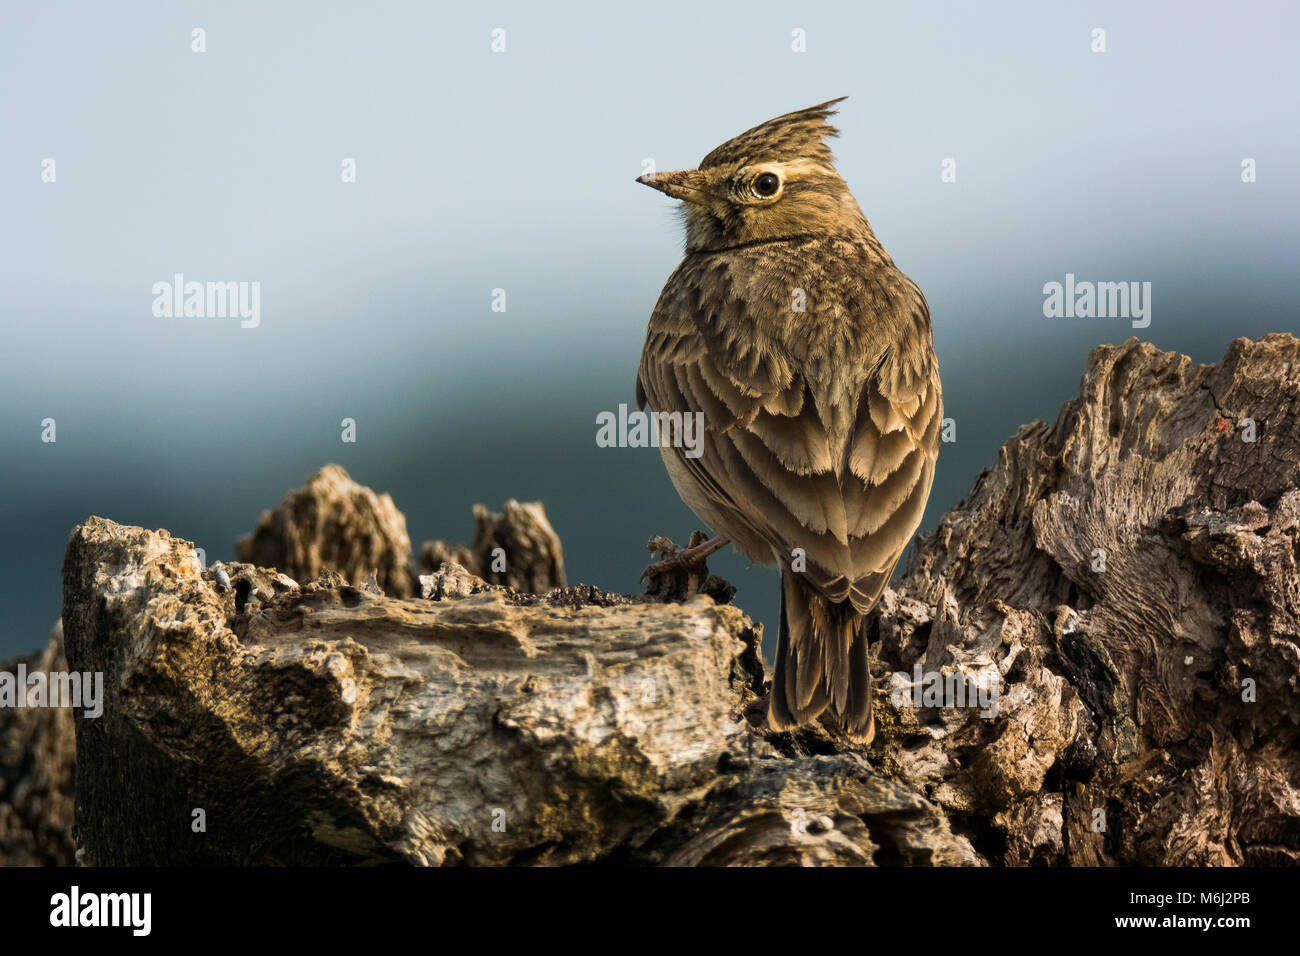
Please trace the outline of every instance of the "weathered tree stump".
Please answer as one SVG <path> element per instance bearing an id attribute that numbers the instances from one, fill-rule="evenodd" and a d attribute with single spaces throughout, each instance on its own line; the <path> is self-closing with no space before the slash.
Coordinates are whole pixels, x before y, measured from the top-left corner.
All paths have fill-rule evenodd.
<path id="1" fill-rule="evenodd" d="M 1221 363 L 1206 367 L 1135 341 L 1093 350 L 1078 399 L 1066 404 L 1056 422 L 1025 425 L 918 549 L 874 616 L 879 736 L 866 754 L 822 724 L 779 735 L 766 730 L 758 628 L 737 609 L 700 597 L 681 604 L 607 594 L 590 587 L 541 588 L 564 579 L 558 541 L 543 519 L 500 517 L 534 531 L 479 534 L 466 560 L 516 541 L 528 576 L 487 582 L 453 560 L 460 551 L 445 546 L 418 581 L 368 572 L 407 565 L 395 518 L 329 523 L 330 501 L 262 523 L 293 545 L 282 568 L 238 564 L 203 570 L 189 542 L 93 517 L 72 532 L 64 565 L 64 631 L 70 667 L 105 673 L 104 716 L 77 715 L 77 843 L 83 862 L 105 865 L 234 863 L 562 864 L 594 861 L 643 864 L 1300 864 L 1300 340 L 1277 335 L 1234 342 Z M 40 736 L 0 723 L 0 833 L 18 805 L 12 768 L 33 766 L 22 742 Z M 324 529 L 356 524 L 363 542 L 333 541 Z M 367 488 L 346 495 L 375 512 Z M 57 772 L 39 785 L 60 793 Z"/>

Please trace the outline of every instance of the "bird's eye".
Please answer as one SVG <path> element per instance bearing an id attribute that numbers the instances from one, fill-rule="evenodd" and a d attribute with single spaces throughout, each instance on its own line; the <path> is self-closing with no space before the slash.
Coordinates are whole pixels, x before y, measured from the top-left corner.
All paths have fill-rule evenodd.
<path id="1" fill-rule="evenodd" d="M 780 186 L 780 181 L 777 175 L 769 172 L 759 175 L 754 181 L 754 187 L 755 191 L 759 196 L 766 197 L 770 197 L 776 194 Z"/>

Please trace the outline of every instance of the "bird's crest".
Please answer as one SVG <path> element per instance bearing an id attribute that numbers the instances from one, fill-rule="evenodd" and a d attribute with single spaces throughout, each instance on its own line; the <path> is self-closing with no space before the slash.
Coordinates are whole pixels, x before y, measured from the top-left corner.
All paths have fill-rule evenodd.
<path id="1" fill-rule="evenodd" d="M 836 112 L 833 107 L 847 97 L 840 97 L 821 104 L 786 114 L 767 121 L 742 133 L 711 151 L 700 163 L 701 169 L 738 163 L 747 164 L 764 161 L 787 162 L 805 158 L 830 166 L 833 161 L 832 152 L 823 140 L 840 134 L 838 129 L 827 122 L 828 118 Z"/>

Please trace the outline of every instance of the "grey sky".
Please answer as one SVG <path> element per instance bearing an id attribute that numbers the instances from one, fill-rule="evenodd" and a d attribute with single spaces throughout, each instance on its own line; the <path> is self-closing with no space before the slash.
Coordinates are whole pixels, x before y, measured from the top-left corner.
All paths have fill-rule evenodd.
<path id="1" fill-rule="evenodd" d="M 1153 321 L 1141 337 L 1213 362 L 1235 336 L 1296 329 L 1293 281 L 1298 242 L 1296 9 L 1283 3 L 1207 4 L 701 4 L 144 3 L 7 5 L 0 34 L 0 315 L 5 323 L 0 365 L 4 626 L 0 655 L 35 646 L 58 613 L 58 568 L 68 528 L 91 511 L 202 537 L 216 558 L 288 489 L 330 460 L 396 496 L 419 538 L 465 536 L 469 503 L 542 494 L 565 540 L 573 577 L 628 591 L 650 532 L 684 538 L 693 521 L 673 497 L 656 456 L 594 449 L 594 414 L 628 400 L 646 317 L 682 246 L 670 201 L 632 182 L 648 156 L 661 168 L 690 167 L 719 142 L 768 117 L 843 94 L 839 165 L 885 246 L 928 295 L 957 443 L 944 451 L 929 520 L 954 502 L 1020 422 L 1054 414 L 1075 391 L 1089 346 L 1135 334 L 1124 321 L 1044 319 L 1041 286 L 1065 278 L 1152 281 Z M 150 286 L 180 271 L 190 279 L 261 282 L 261 327 L 243 331 L 236 320 L 154 318 Z M 742 605 L 766 616 L 776 578 L 743 572 Z M 338 421 L 350 414 L 361 423 L 358 447 L 340 448 Z M 39 442 L 44 417 L 59 422 L 55 446 Z M 1258 183 L 1241 183 L 1242 158 L 1258 161 Z M 340 183 L 343 158 L 356 158 L 358 182 Z M 1106 29 L 1107 53 L 1089 52 L 1093 28 Z M 507 290 L 507 313 L 489 311 L 492 289 Z M 206 29 L 207 53 L 190 52 L 192 28 Z M 57 183 L 40 182 L 43 158 L 56 159 Z M 956 159 L 957 182 L 940 182 L 940 162 Z M 791 52 L 793 29 L 806 30 L 807 53 Z M 490 52 L 495 27 L 505 28 L 507 52 Z"/>

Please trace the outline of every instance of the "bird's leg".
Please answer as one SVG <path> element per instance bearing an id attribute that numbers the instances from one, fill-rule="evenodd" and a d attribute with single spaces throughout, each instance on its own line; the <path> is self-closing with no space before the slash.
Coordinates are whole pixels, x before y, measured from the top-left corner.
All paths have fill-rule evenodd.
<path id="1" fill-rule="evenodd" d="M 701 532 L 696 531 L 691 536 L 687 548 L 681 548 L 663 536 L 655 536 L 646 544 L 649 551 L 661 554 L 661 560 L 650 565 L 641 575 L 641 579 L 653 578 L 678 572 L 685 575 L 685 598 L 700 592 L 701 585 L 707 578 L 706 558 L 731 542 L 725 536 L 719 536 L 709 539 Z"/>

